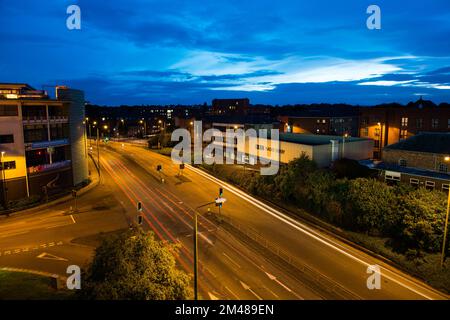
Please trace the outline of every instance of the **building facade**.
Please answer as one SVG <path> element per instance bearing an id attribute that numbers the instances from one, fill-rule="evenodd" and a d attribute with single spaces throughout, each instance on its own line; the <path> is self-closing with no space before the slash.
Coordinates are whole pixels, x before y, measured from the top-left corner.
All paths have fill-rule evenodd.
<path id="1" fill-rule="evenodd" d="M 430 189 L 448 191 L 450 183 L 450 133 L 422 133 L 386 147 L 383 149 L 382 160 L 376 167 L 382 171 L 382 175 L 387 183 L 392 183 L 400 182 L 416 187 L 423 187 Z"/>
<path id="2" fill-rule="evenodd" d="M 0 84 L 0 131 L 1 173 L 3 207 L 10 201 L 35 195 L 51 195 L 64 189 L 81 184 L 88 179 L 87 152 L 84 106 L 84 95 L 82 91 L 70 89 L 66 87 L 56 87 L 56 98 L 52 99 L 43 91 L 36 90 L 25 84 Z"/>
<path id="3" fill-rule="evenodd" d="M 437 106 L 430 102 L 421 100 L 407 105 L 391 105 L 360 108 L 360 121 L 359 136 L 373 139 L 374 143 L 373 158 L 378 159 L 382 157 L 382 148 L 406 139 L 421 132 L 450 132 L 450 105 L 444 105 Z"/>

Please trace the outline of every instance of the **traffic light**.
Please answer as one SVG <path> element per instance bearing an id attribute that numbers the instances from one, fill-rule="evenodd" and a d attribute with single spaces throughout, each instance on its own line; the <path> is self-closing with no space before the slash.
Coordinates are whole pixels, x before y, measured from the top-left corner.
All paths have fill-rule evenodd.
<path id="1" fill-rule="evenodd" d="M 180 168 L 182 171 L 185 167 L 185 164 L 183 163 L 181 165 L 180 163 Z"/>
<path id="2" fill-rule="evenodd" d="M 142 204 L 143 203 L 139 202 L 137 204 L 137 210 L 138 212 L 142 212 L 143 209 Z"/>
<path id="3" fill-rule="evenodd" d="M 162 170 L 162 166 L 163 165 L 159 164 L 157 166 L 157 171 L 161 171 Z"/>
<path id="4" fill-rule="evenodd" d="M 75 198 L 77 197 L 77 191 L 76 190 L 72 190 L 72 197 Z"/>
<path id="5" fill-rule="evenodd" d="M 138 225 L 142 225 L 143 221 L 143 217 L 144 216 L 140 215 L 138 217 Z"/>
<path id="6" fill-rule="evenodd" d="M 221 198 L 223 195 L 223 188 L 219 188 L 219 197 Z"/>

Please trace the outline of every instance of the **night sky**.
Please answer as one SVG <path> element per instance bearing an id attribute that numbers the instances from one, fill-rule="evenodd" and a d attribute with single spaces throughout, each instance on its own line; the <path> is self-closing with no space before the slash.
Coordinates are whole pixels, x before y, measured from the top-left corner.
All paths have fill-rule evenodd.
<path id="1" fill-rule="evenodd" d="M 323 102 L 369 105 L 385 102 L 405 103 L 417 100 L 420 95 L 437 103 L 450 100 L 450 0 L 406 1 L 391 0 L 293 1 L 257 0 L 161 1 L 139 0 L 114 1 L 74 0 L 26 0 L 14 1 L 0 0 L 0 82 L 26 82 L 39 89 L 44 85 L 65 84 L 85 91 L 87 100 L 93 103 L 113 105 L 128 104 L 185 104 L 209 102 L 214 98 L 249 97 L 252 103 L 285 104 Z M 381 30 L 369 30 L 366 26 L 367 6 L 376 3 L 381 9 Z M 81 7 L 81 30 L 68 30 L 66 26 L 67 8 L 71 3 Z"/>

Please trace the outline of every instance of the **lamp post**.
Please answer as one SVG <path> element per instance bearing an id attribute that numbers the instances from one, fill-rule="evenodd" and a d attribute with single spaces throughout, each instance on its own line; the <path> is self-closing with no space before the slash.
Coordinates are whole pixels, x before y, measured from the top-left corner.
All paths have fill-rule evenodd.
<path id="1" fill-rule="evenodd" d="M 144 136 L 148 135 L 147 134 L 147 128 L 146 121 L 143 119 L 142 119 L 138 122 L 141 124 L 143 124 L 144 128 Z"/>
<path id="2" fill-rule="evenodd" d="M 343 139 L 342 152 L 342 158 L 341 156 L 342 160 L 345 156 L 345 139 L 348 138 L 349 134 L 348 136 L 348 133 L 346 133 L 343 135 Z"/>
<path id="3" fill-rule="evenodd" d="M 7 192 L 6 177 L 5 166 L 4 157 L 5 153 L 6 152 L 2 151 L 0 160 L 2 168 L 2 185 L 3 189 L 4 205 L 5 209 L 8 209 L 8 203 Z"/>
<path id="4" fill-rule="evenodd" d="M 449 218 L 450 208 L 450 189 L 449 187 L 448 193 L 447 208 L 445 221 L 444 230 L 443 242 L 442 246 L 441 263 L 441 267 L 442 269 L 444 265 L 446 246 L 447 237 L 448 227 Z M 443 159 L 447 162 L 450 162 L 450 156 L 447 156 Z"/>

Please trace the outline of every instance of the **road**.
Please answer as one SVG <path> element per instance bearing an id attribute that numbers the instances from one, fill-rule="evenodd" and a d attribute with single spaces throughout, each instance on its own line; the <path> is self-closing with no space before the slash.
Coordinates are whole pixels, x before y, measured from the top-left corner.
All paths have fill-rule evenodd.
<path id="1" fill-rule="evenodd" d="M 219 187 L 223 187 L 227 200 L 220 215 L 216 206 L 200 208 L 200 285 L 203 298 L 213 297 L 238 299 L 447 299 L 448 297 L 389 265 L 336 239 L 290 217 L 234 187 L 215 178 L 196 168 L 187 165 L 181 177 L 179 168 L 169 158 L 147 150 L 143 147 L 113 142 L 101 151 L 102 166 L 113 178 L 131 203 L 142 202 L 148 228 L 153 230 L 159 238 L 182 244 L 179 261 L 187 271 L 192 271 L 192 217 L 196 208 L 217 198 Z M 371 290 L 367 289 L 367 267 L 376 264 L 381 268 L 381 290 Z M 163 165 L 162 175 L 155 170 L 158 164 Z M 257 233 L 256 242 L 248 236 Z"/>
<path id="2" fill-rule="evenodd" d="M 181 175 L 178 167 L 169 158 L 131 144 L 111 142 L 101 147 L 101 177 L 99 185 L 78 199 L 79 213 L 69 212 L 70 202 L 42 210 L 37 210 L 0 219 L 0 267 L 15 267 L 55 273 L 63 275 L 69 264 L 85 265 L 90 261 L 100 233 L 113 232 L 127 227 L 131 221 L 137 221 L 136 202 L 143 203 L 144 229 L 153 231 L 156 238 L 180 245 L 177 264 L 191 275 L 193 271 L 193 214 L 197 211 L 199 216 L 199 294 L 201 299 L 434 299 L 448 298 L 419 281 L 384 263 L 332 237 L 293 219 L 236 188 L 219 180 L 193 167 L 187 166 Z M 367 265 L 380 265 L 382 281 L 380 290 L 368 290 L 367 285 Z M 224 196 L 227 200 L 220 212 L 215 205 L 203 206 L 217 198 L 219 186 L 224 188 Z M 155 171 L 158 164 L 163 166 L 162 174 Z"/>

